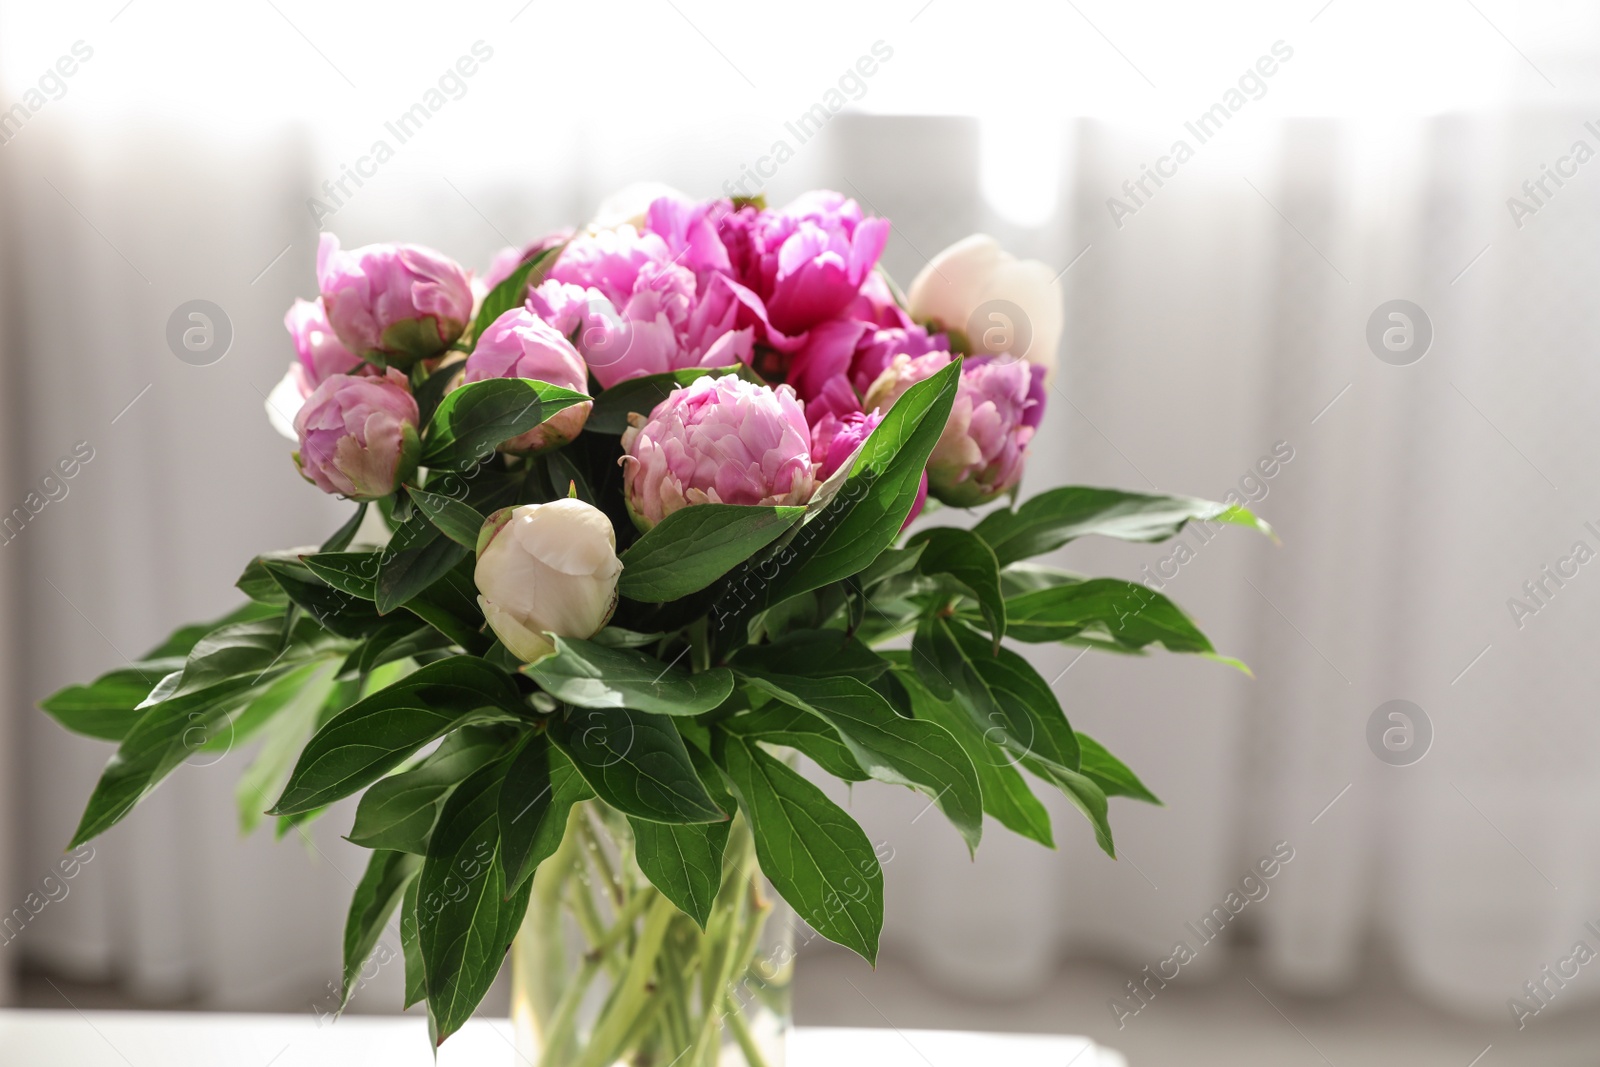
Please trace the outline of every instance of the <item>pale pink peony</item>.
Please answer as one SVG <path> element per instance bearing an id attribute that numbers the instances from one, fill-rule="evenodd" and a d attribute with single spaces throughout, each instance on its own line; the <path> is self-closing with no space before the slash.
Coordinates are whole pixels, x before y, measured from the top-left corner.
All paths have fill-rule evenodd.
<path id="1" fill-rule="evenodd" d="M 302 475 L 325 492 L 360 500 L 378 499 L 392 493 L 415 469 L 420 448 L 418 434 L 419 410 L 402 373 L 391 368 L 383 377 L 332 375 L 314 391 L 294 420 L 300 446 L 294 457 Z"/>
<path id="2" fill-rule="evenodd" d="M 810 451 L 811 440 L 802 405 L 788 385 L 771 388 L 728 375 L 716 378 L 704 377 L 676 390 L 622 435 L 624 488 L 629 513 L 641 529 L 647 529 L 683 506 L 711 502 L 753 505 L 805 504 L 813 492 L 815 481 Z"/>
<path id="3" fill-rule="evenodd" d="M 987 502 L 1012 489 L 1021 479 L 1030 441 L 1043 415 L 1046 368 L 1038 364 L 995 357 L 972 357 L 965 361 L 949 420 L 930 457 L 928 467 L 930 493 L 952 506 L 970 507 Z"/>
<path id="4" fill-rule="evenodd" d="M 487 327 L 464 365 L 463 384 L 497 378 L 518 378 L 536 380 L 580 392 L 587 392 L 588 372 L 584 362 L 570 341 L 556 328 L 526 308 L 512 308 Z M 542 424 L 498 446 L 502 452 L 529 456 L 568 443 L 581 431 L 593 403 L 586 402 L 562 409 Z"/>
<path id="5" fill-rule="evenodd" d="M 948 352 L 935 351 L 914 357 L 904 354 L 896 355 L 884 370 L 865 391 L 863 406 L 866 410 L 888 411 L 911 386 L 928 378 L 951 362 L 952 357 Z"/>
<path id="6" fill-rule="evenodd" d="M 475 289 L 480 290 L 480 296 L 485 295 L 507 278 L 523 263 L 536 258 L 543 253 L 559 246 L 571 239 L 572 232 L 569 228 L 548 234 L 519 249 L 512 245 L 502 249 L 493 257 L 487 270 L 473 279 Z"/>
<path id="7" fill-rule="evenodd" d="M 462 268 L 442 255 L 419 246 L 376 244 L 343 252 L 333 234 L 322 235 L 317 264 L 318 284 L 332 329 L 350 351 L 372 362 L 407 368 L 416 361 L 440 355 L 461 335 L 472 315 L 474 300 L 469 278 Z"/>
<path id="8" fill-rule="evenodd" d="M 577 238 L 568 245 L 547 281 L 529 297 L 535 311 L 571 336 L 593 375 L 605 389 L 630 378 L 695 367 L 724 367 L 751 360 L 755 327 L 738 324 L 753 296 L 742 292 L 726 275 L 712 270 L 700 278 L 691 267 L 675 261 L 663 237 L 627 226 Z M 709 231 L 703 224 L 699 228 L 702 240 Z M 685 240 L 681 227 L 675 240 Z"/>
<path id="9" fill-rule="evenodd" d="M 296 352 L 298 373 L 296 378 L 302 394 L 307 397 L 331 374 L 354 374 L 363 368 L 363 360 L 341 342 L 329 323 L 322 299 L 312 301 L 297 299 L 283 320 L 292 338 Z"/>

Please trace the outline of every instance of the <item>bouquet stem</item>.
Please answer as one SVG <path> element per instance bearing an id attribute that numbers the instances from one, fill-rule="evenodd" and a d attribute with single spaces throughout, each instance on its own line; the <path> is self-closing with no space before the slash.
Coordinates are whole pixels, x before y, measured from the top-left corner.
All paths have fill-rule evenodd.
<path id="1" fill-rule="evenodd" d="M 598 805 L 584 803 L 573 807 L 562 845 L 536 872 L 528 911 L 513 947 L 513 1010 L 521 1056 L 540 1067 L 782 1067 L 792 965 L 789 922 L 771 920 L 779 912 L 758 868 L 748 824 L 736 816 L 725 851 L 721 886 L 703 930 L 648 881 L 635 863 L 627 821 Z"/>

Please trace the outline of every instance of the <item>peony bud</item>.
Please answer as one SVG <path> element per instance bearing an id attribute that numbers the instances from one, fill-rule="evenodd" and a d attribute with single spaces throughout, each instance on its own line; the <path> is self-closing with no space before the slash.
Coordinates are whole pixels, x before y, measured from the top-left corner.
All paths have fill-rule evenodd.
<path id="1" fill-rule="evenodd" d="M 496 378 L 519 378 L 536 380 L 580 392 L 587 391 L 588 372 L 584 362 L 566 336 L 526 308 L 512 308 L 486 328 L 466 361 L 463 384 Z M 587 402 L 562 409 L 547 421 L 499 446 L 502 452 L 530 456 L 568 443 L 581 431 L 593 403 Z"/>
<path id="2" fill-rule="evenodd" d="M 291 335 L 303 376 L 304 395 L 308 395 L 332 374 L 356 374 L 363 366 L 363 361 L 341 342 L 329 323 L 321 298 L 315 301 L 297 299 L 285 317 L 284 323 Z"/>
<path id="3" fill-rule="evenodd" d="M 269 421 L 284 436 L 295 440 L 294 420 L 305 400 L 331 374 L 357 374 L 367 365 L 343 345 L 328 323 L 321 298 L 315 301 L 297 300 L 283 319 L 296 349 L 297 361 L 291 364 L 284 377 L 268 396 L 266 406 Z"/>
<path id="4" fill-rule="evenodd" d="M 861 445 L 883 419 L 880 411 L 847 413 L 841 416 L 830 412 L 822 416 L 811 429 L 812 445 L 811 454 L 816 467 L 816 478 L 820 481 L 825 480 L 852 459 Z"/>
<path id="5" fill-rule="evenodd" d="M 331 375 L 315 390 L 294 419 L 300 447 L 293 457 L 302 475 L 324 491 L 358 500 L 379 499 L 393 492 L 416 468 L 420 447 L 418 435 L 419 408 L 408 389 L 404 375 L 392 368 L 384 377 Z"/>
<path id="6" fill-rule="evenodd" d="M 603 628 L 615 608 L 621 563 L 615 551 L 615 534 L 610 521 L 600 510 L 578 499 L 567 498 L 504 509 L 489 517 L 480 535 L 474 578 L 484 616 L 494 633 L 511 653 L 526 662 L 534 662 L 555 652 L 548 634 L 587 639 Z"/>
<path id="7" fill-rule="evenodd" d="M 988 502 L 1013 488 L 1020 480 L 1031 439 L 1043 413 L 1045 368 L 1031 364 L 986 357 L 971 357 L 965 362 L 949 420 L 934 448 L 927 467 L 930 492 L 939 500 L 954 506 L 969 507 Z"/>
<path id="8" fill-rule="evenodd" d="M 801 405 L 788 385 L 773 389 L 729 375 L 717 378 L 704 377 L 674 391 L 656 407 L 647 420 L 640 420 L 623 434 L 624 493 L 629 512 L 640 529 L 647 529 L 683 506 L 709 502 L 752 505 L 805 504 L 815 486 L 810 450 L 811 438 Z"/>
<path id="9" fill-rule="evenodd" d="M 416 360 L 433 358 L 446 350 L 463 332 L 471 316 L 474 300 L 469 278 L 463 268 L 436 252 L 415 245 L 371 245 L 345 252 L 340 249 L 337 237 L 324 233 L 319 247 L 317 269 L 319 287 L 331 326 L 348 349 L 371 362 L 408 369 Z"/>
<path id="10" fill-rule="evenodd" d="M 936 351 L 913 357 L 906 354 L 896 355 L 885 369 L 867 389 L 863 401 L 864 409 L 887 412 L 911 386 L 928 378 L 949 364 L 952 358 L 948 352 Z"/>
<path id="11" fill-rule="evenodd" d="M 919 321 L 933 321 L 943 330 L 961 333 L 966 339 L 969 353 L 976 355 L 1009 355 L 1046 368 L 1047 377 L 1054 372 L 1064 321 L 1063 301 L 1051 267 L 1034 260 L 1019 260 L 1002 249 L 994 238 L 978 233 L 962 240 L 937 254 L 914 280 L 907 294 L 910 313 Z"/>

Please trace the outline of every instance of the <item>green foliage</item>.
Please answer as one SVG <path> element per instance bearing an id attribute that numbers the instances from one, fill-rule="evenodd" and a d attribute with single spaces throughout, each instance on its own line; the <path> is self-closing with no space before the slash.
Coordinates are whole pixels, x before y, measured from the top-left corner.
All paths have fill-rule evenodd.
<path id="1" fill-rule="evenodd" d="M 1269 528 L 1243 508 L 1187 498 L 1068 486 L 989 513 L 970 530 L 936 526 L 902 537 L 921 474 L 950 414 L 961 369 L 955 364 L 907 390 L 856 454 L 803 508 L 704 504 L 681 509 L 639 536 L 621 504 L 618 434 L 674 389 L 707 374 L 750 373 L 747 368 L 693 369 L 629 380 L 594 396 L 585 435 L 536 458 L 500 455 L 496 447 L 589 396 L 538 382 L 505 378 L 459 386 L 454 370 L 412 372 L 424 428 L 418 476 L 377 506 L 390 532 L 386 545 L 357 544 L 365 503 L 318 549 L 265 553 L 250 561 L 236 584 L 249 602 L 228 617 L 179 630 L 140 659 L 48 697 L 42 707 L 67 729 L 118 745 L 85 808 L 73 845 L 107 831 L 187 758 L 226 759 L 253 745 L 236 790 L 244 829 L 275 815 L 280 835 L 359 793 L 349 840 L 374 851 L 347 913 L 342 991 L 346 1001 L 388 924 L 398 916 L 407 1005 L 425 1000 L 436 1043 L 462 1026 L 498 974 L 542 869 L 561 872 L 596 826 L 619 830 L 620 858 L 660 892 L 613 931 L 655 951 L 698 924 L 711 935 L 751 853 L 780 895 L 820 934 L 873 960 L 882 928 L 884 847 L 784 759 L 793 749 L 838 781 L 909 787 L 944 814 L 970 850 L 980 844 L 985 818 L 1051 848 L 1056 831 L 1028 776 L 1060 791 L 1086 816 L 1099 847 L 1114 855 L 1108 798 L 1160 802 L 1132 770 L 1069 722 L 1059 694 L 1011 644 L 1054 642 L 1138 655 L 1155 646 L 1229 663 L 1183 610 L 1150 587 L 1026 562 L 1090 534 L 1143 542 L 1168 538 L 1193 521 Z M 474 551 L 487 516 L 504 507 L 559 499 L 570 492 L 605 511 L 622 546 L 617 622 L 586 638 L 555 636 L 553 655 L 520 664 L 488 630 L 474 583 Z M 489 295 L 459 349 L 468 349 L 554 262 L 550 252 L 524 264 Z"/>

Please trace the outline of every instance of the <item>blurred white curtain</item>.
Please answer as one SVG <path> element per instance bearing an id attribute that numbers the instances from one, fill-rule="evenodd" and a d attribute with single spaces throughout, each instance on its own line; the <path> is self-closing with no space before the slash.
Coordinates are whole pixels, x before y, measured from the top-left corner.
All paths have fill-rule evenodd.
<path id="1" fill-rule="evenodd" d="M 890 841 L 888 943 L 946 982 L 996 996 L 1025 987 L 1070 951 L 1108 955 L 1137 970 L 1162 959 L 1279 840 L 1296 856 L 1246 914 L 1279 981 L 1329 991 L 1351 982 L 1370 934 L 1383 933 L 1419 991 L 1460 1010 L 1495 1012 L 1599 914 L 1591 657 L 1583 655 L 1600 603 L 1581 575 L 1518 631 L 1504 603 L 1587 532 L 1595 501 L 1596 317 L 1589 295 L 1600 247 L 1595 186 L 1574 181 L 1518 231 L 1503 201 L 1584 133 L 1582 114 L 1550 111 L 1391 124 L 1288 121 L 1205 147 L 1118 229 L 1105 205 L 1172 137 L 1091 123 L 1036 128 L 1062 152 L 1016 144 L 1018 167 L 1060 157 L 1052 220 L 1022 232 L 983 202 L 977 122 L 841 117 L 773 182 L 774 199 L 829 184 L 895 220 L 887 264 L 906 281 L 936 249 L 978 228 L 1062 269 L 1070 320 L 1060 376 L 1025 489 L 1072 481 L 1222 497 L 1283 441 L 1294 458 L 1252 485 L 1283 546 L 1233 528 L 1195 552 L 1165 587 L 1256 680 L 1215 664 L 1159 654 L 1143 662 L 1041 647 L 1034 658 L 1073 721 L 1127 759 L 1169 807 L 1112 802 L 1123 861 L 1107 861 L 1066 803 L 1055 804 L 1057 853 L 991 831 L 976 862 L 914 795 L 867 785 L 848 798 L 871 836 Z M 173 625 L 231 607 L 228 585 L 252 551 L 317 540 L 343 512 L 299 483 L 259 409 L 290 355 L 278 318 L 294 296 L 311 294 L 314 233 L 303 202 L 340 161 L 289 128 L 253 133 L 57 123 L 0 152 L 10 234 L 5 265 L 10 501 L 81 439 L 97 456 L 6 550 L 21 579 L 4 617 L 14 621 L 19 680 L 10 717 L 21 781 L 14 883 L 24 890 L 53 864 L 109 749 L 65 734 L 27 705 L 56 687 L 135 657 Z M 306 846 L 236 837 L 231 789 L 247 755 L 232 752 L 213 767 L 184 769 L 96 847 L 96 859 L 0 958 L 125 979 L 152 998 L 194 991 L 216 1006 L 308 1008 L 337 973 L 339 925 L 364 854 L 339 840 L 348 810 L 315 823 Z M 582 217 L 609 188 L 651 177 L 709 196 L 730 173 L 694 143 L 570 133 L 519 164 L 405 158 L 332 223 L 348 244 L 403 237 L 481 265 L 498 246 Z M 236 329 L 232 352 L 209 368 L 180 363 L 163 342 L 166 316 L 194 297 L 223 305 Z M 1416 701 L 1434 724 L 1434 750 L 1414 767 L 1387 767 L 1366 746 L 1367 717 L 1392 697 Z M 1364 341 L 1368 315 L 1393 297 L 1420 303 L 1434 323 L 1433 350 L 1409 368 L 1379 363 Z M 1075 543 L 1059 556 L 1074 569 L 1137 577 L 1175 547 Z M 398 1002 L 398 974 L 384 974 L 359 1009 Z M 1227 948 L 1207 945 L 1185 973 L 1215 969 Z"/>

